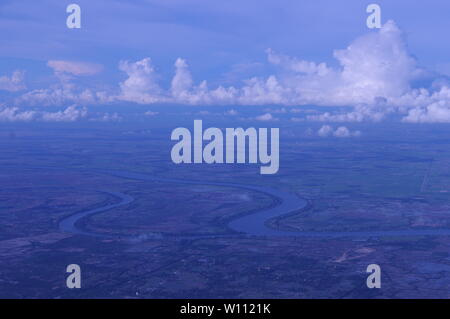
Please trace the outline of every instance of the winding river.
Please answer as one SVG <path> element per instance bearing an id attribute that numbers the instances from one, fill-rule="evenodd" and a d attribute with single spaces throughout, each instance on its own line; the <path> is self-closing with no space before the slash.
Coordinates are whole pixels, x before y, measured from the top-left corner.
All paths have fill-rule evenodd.
<path id="1" fill-rule="evenodd" d="M 228 227 L 238 233 L 254 236 L 266 236 L 273 237 L 277 236 L 288 237 L 329 238 L 339 238 L 343 237 L 356 238 L 384 237 L 389 236 L 450 236 L 450 229 L 428 229 L 418 230 L 414 229 L 404 230 L 395 230 L 383 231 L 379 230 L 371 231 L 310 231 L 302 232 L 277 230 L 267 226 L 266 222 L 270 219 L 301 210 L 306 207 L 307 201 L 291 193 L 286 192 L 270 187 L 221 182 L 183 180 L 167 178 L 161 178 L 139 173 L 107 170 L 102 170 L 101 173 L 123 178 L 136 180 L 193 185 L 205 185 L 229 187 L 259 192 L 268 195 L 275 199 L 275 205 L 260 210 L 241 217 L 237 217 L 229 222 Z M 81 219 L 88 216 L 104 212 L 108 210 L 129 204 L 134 200 L 131 196 L 117 192 L 105 192 L 118 198 L 120 202 L 114 204 L 110 204 L 97 208 L 76 213 L 65 218 L 60 221 L 59 226 L 61 231 L 77 234 L 99 237 L 112 237 L 100 233 L 92 232 L 82 229 L 77 226 L 77 222 Z M 205 235 L 191 235 L 182 237 L 195 238 L 204 238 Z M 218 237 L 213 235 L 207 235 L 211 237 Z"/>

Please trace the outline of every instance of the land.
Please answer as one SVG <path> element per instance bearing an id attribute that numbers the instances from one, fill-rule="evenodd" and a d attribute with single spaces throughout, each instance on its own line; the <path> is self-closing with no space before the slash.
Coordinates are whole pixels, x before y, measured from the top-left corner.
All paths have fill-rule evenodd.
<path id="1" fill-rule="evenodd" d="M 371 237 L 367 238 L 320 238 L 258 237 L 236 234 L 226 226 L 229 220 L 273 205 L 273 198 L 257 192 L 221 186 L 183 185 L 125 179 L 104 172 L 109 169 L 137 172 L 169 178 L 265 185 L 293 193 L 308 200 L 307 208 L 268 221 L 272 228 L 293 231 L 348 231 L 426 229 L 450 229 L 448 193 L 450 189 L 449 168 L 450 142 L 444 138 L 450 131 L 446 126 L 414 126 L 394 123 L 374 124 L 364 129 L 361 138 L 325 139 L 304 133 L 313 124 L 282 121 L 276 124 L 280 129 L 280 171 L 272 176 L 259 175 L 259 165 L 175 165 L 170 158 L 170 131 L 184 124 L 169 115 L 165 121 L 149 120 L 144 122 L 64 124 L 7 124 L 0 128 L 0 219 L 0 298 L 364 298 L 448 298 L 450 282 L 450 236 Z M 135 202 L 81 220 L 78 227 L 112 237 L 98 238 L 61 232 L 57 224 L 63 218 L 80 211 L 103 206 L 118 200 L 104 191 L 121 192 L 133 197 Z M 69 289 L 65 287 L 66 265 L 77 263 L 82 267 L 82 289 Z M 382 268 L 382 289 L 366 288 L 366 266 L 375 263 Z M 216 127 L 235 127 L 210 115 L 204 121 Z M 185 119 L 186 123 L 192 123 L 194 115 Z M 242 127 L 259 124 L 243 122 Z M 203 238 L 187 235 L 208 235 Z"/>

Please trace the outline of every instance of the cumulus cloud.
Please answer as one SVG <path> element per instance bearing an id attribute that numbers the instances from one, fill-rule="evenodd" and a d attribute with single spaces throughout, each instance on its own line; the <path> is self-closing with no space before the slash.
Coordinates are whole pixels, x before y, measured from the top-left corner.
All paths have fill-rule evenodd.
<path id="1" fill-rule="evenodd" d="M 113 97 L 105 91 L 97 91 L 87 88 L 80 88 L 74 82 L 77 76 L 93 75 L 99 73 L 102 69 L 101 65 L 82 62 L 77 62 L 58 60 L 50 60 L 47 64 L 54 72 L 54 76 L 58 79 L 57 83 L 48 88 L 42 89 L 34 89 L 16 98 L 14 102 L 18 105 L 37 106 L 61 106 L 74 103 L 79 104 L 89 104 L 108 103 L 112 101 Z"/>
<path id="2" fill-rule="evenodd" d="M 15 100 L 15 103 L 20 105 L 37 106 L 57 106 L 66 105 L 69 103 L 85 104 L 83 105 L 91 104 L 108 103 L 112 101 L 112 98 L 104 92 L 96 92 L 89 89 L 79 90 L 70 85 L 55 85 L 54 87 L 47 89 L 39 89 L 33 90 L 22 95 Z"/>
<path id="3" fill-rule="evenodd" d="M 333 134 L 336 137 L 356 137 L 361 135 L 360 131 L 356 131 L 352 132 L 346 127 L 345 126 L 341 126 L 336 129 Z"/>
<path id="4" fill-rule="evenodd" d="M 342 106 L 374 105 L 381 99 L 392 105 L 400 104 L 418 94 L 410 88 L 410 83 L 422 75 L 423 71 L 416 66 L 416 62 L 408 52 L 401 31 L 393 21 L 389 21 L 377 32 L 371 32 L 356 39 L 347 48 L 335 51 L 334 56 L 340 66 L 333 68 L 322 62 L 317 63 L 279 54 L 269 49 L 267 53 L 268 62 L 282 69 L 281 75 L 273 74 L 265 78 L 255 77 L 245 80 L 242 87 L 219 87 L 215 89 L 209 89 L 206 81 L 195 84 L 186 61 L 180 58 L 175 61 L 175 74 L 172 80 L 170 89 L 164 92 L 156 83 L 154 71 L 149 58 L 133 63 L 121 63 L 121 69 L 129 75 L 129 80 L 121 84 L 122 96 L 129 96 L 128 100 L 139 103 L 172 102 L 191 104 L 220 104 L 263 105 L 271 104 L 288 106 L 308 104 Z M 356 112 L 347 115 L 348 121 L 359 121 L 365 118 L 379 120 L 383 114 L 370 113 L 360 107 Z M 337 117 L 335 121 L 347 121 Z"/>
<path id="5" fill-rule="evenodd" d="M 80 107 L 73 105 L 62 110 L 53 112 L 37 110 L 22 110 L 18 107 L 14 107 L 0 106 L 0 121 L 5 122 L 29 122 L 33 121 L 50 122 L 74 122 L 82 120 L 99 121 L 106 122 L 119 121 L 123 118 L 116 113 L 94 113 L 89 115 L 87 107 Z"/>
<path id="6" fill-rule="evenodd" d="M 172 80 L 169 97 L 169 101 L 172 101 L 183 104 L 199 105 L 210 104 L 229 104 L 235 102 L 237 91 L 234 87 L 225 88 L 221 86 L 213 90 L 208 89 L 207 81 L 202 81 L 199 85 L 195 85 L 187 63 L 184 59 L 178 58 L 175 63 L 175 74 Z"/>
<path id="7" fill-rule="evenodd" d="M 187 64 L 184 59 L 178 58 L 175 63 L 175 75 L 172 80 L 171 85 L 171 91 L 174 98 L 183 100 L 184 99 L 189 98 L 189 92 L 193 85 L 193 80 Z"/>
<path id="8" fill-rule="evenodd" d="M 332 136 L 340 138 L 357 137 L 361 135 L 361 131 L 350 131 L 347 127 L 343 126 L 338 127 L 336 130 L 331 126 L 329 125 L 323 125 L 317 132 L 318 136 L 323 137 L 327 137 Z"/>
<path id="9" fill-rule="evenodd" d="M 36 116 L 36 112 L 32 111 L 20 111 L 18 107 L 8 107 L 2 106 L 0 109 L 0 121 L 9 122 L 28 122 L 33 120 Z"/>
<path id="10" fill-rule="evenodd" d="M 292 88 L 286 87 L 281 84 L 275 75 L 270 75 L 267 79 L 255 78 L 245 81 L 246 86 L 242 87 L 237 98 L 237 103 L 245 105 L 262 105 L 273 104 L 282 105 L 291 104 L 294 98 Z"/>
<path id="11" fill-rule="evenodd" d="M 255 120 L 260 121 L 273 121 L 278 120 L 278 119 L 274 117 L 271 113 L 266 113 L 264 114 L 263 114 L 259 116 L 255 117 Z"/>
<path id="12" fill-rule="evenodd" d="M 11 76 L 0 76 L 0 90 L 3 90 L 11 92 L 15 92 L 26 89 L 26 86 L 24 82 L 24 78 L 25 72 L 23 71 L 17 70 L 13 72 Z"/>
<path id="13" fill-rule="evenodd" d="M 393 21 L 388 21 L 380 30 L 371 32 L 352 41 L 346 48 L 334 51 L 333 56 L 336 60 L 337 66 L 330 66 L 323 62 L 315 62 L 281 54 L 269 49 L 267 53 L 267 61 L 281 71 L 264 77 L 252 77 L 243 81 L 240 87 L 233 86 L 209 88 L 206 81 L 195 82 L 186 60 L 179 58 L 174 63 L 174 74 L 169 87 L 164 88 L 159 85 L 159 77 L 149 57 L 134 62 L 121 61 L 118 68 L 128 76 L 120 83 L 113 93 L 88 89 L 80 89 L 74 84 L 73 76 L 90 75 L 100 72 L 99 66 L 85 63 L 56 60 L 47 62 L 59 79 L 60 83 L 48 89 L 33 90 L 21 96 L 16 102 L 33 105 L 64 105 L 74 103 L 82 105 L 126 101 L 140 104 L 171 103 L 195 105 L 277 105 L 277 110 L 267 110 L 258 120 L 273 120 L 273 114 L 291 112 L 289 107 L 302 105 L 339 106 L 347 111 L 315 113 L 308 114 L 298 107 L 294 109 L 299 113 L 305 113 L 305 117 L 294 117 L 292 121 L 314 121 L 336 123 L 372 121 L 380 121 L 395 112 L 402 114 L 404 122 L 448 122 L 450 95 L 450 86 L 448 82 L 437 79 L 430 87 L 416 87 L 412 84 L 430 74 L 417 66 L 415 59 L 409 54 L 402 32 Z M 0 88 L 8 86 L 2 82 L 10 82 L 13 77 L 0 78 Z M 17 83 L 21 82 L 19 73 L 15 78 Z M 346 135 L 342 129 L 339 134 Z"/>
<path id="14" fill-rule="evenodd" d="M 157 83 L 157 76 L 151 62 L 151 58 L 145 58 L 137 62 L 121 61 L 119 65 L 119 69 L 127 74 L 128 78 L 124 81 L 120 83 L 120 93 L 117 98 L 120 100 L 134 102 L 142 104 L 151 104 L 163 100 L 161 94 L 162 94 L 162 90 Z"/>
<path id="15" fill-rule="evenodd" d="M 42 120 L 48 122 L 73 122 L 85 117 L 86 117 L 87 113 L 87 109 L 85 107 L 81 108 L 78 107 L 74 105 L 67 107 L 64 111 L 52 112 L 43 112 L 42 116 Z"/>
<path id="16" fill-rule="evenodd" d="M 391 111 L 387 108 L 377 108 L 373 106 L 363 105 L 357 105 L 353 110 L 349 112 L 339 113 L 335 113 L 325 112 L 321 114 L 309 115 L 306 116 L 306 119 L 310 121 L 329 122 L 357 122 L 370 121 L 379 122 Z"/>
<path id="17" fill-rule="evenodd" d="M 409 110 L 407 116 L 403 117 L 402 120 L 403 122 L 416 123 L 450 123 L 450 101 L 440 101 L 431 104 L 425 107 L 417 107 Z"/>
<path id="18" fill-rule="evenodd" d="M 295 58 L 280 54 L 275 53 L 271 48 L 266 51 L 268 57 L 268 61 L 274 65 L 278 65 L 282 67 L 287 70 L 295 72 L 307 74 L 311 75 L 316 74 L 322 76 L 324 76 L 332 71 L 325 63 L 321 63 L 317 64 L 314 62 L 307 61 Z"/>
<path id="19" fill-rule="evenodd" d="M 293 58 L 278 54 L 271 50 L 268 51 L 268 61 L 291 72 L 284 75 L 279 79 L 272 77 L 271 82 L 277 84 L 277 91 L 283 94 L 276 100 L 286 104 L 312 104 L 319 105 L 352 106 L 360 104 L 372 104 L 378 98 L 397 98 L 410 91 L 410 82 L 420 75 L 420 71 L 416 66 L 416 62 L 408 53 L 400 30 L 393 21 L 389 21 L 377 32 L 367 34 L 355 40 L 346 49 L 334 51 L 334 55 L 340 67 L 332 68 L 323 63 L 317 63 Z M 273 94 L 266 95 L 266 99 L 269 103 L 273 101 Z M 264 91 L 259 97 L 263 100 Z"/>
<path id="20" fill-rule="evenodd" d="M 350 102 L 373 102 L 376 97 L 397 97 L 406 93 L 410 88 L 410 82 L 420 74 L 420 70 L 416 67 L 416 61 L 407 53 L 406 45 L 403 39 L 402 33 L 393 21 L 389 21 L 376 33 L 370 33 L 354 41 L 347 49 L 335 51 L 334 55 L 338 60 L 342 67 L 340 78 L 341 78 L 340 89 L 344 89 L 343 93 Z"/>
<path id="21" fill-rule="evenodd" d="M 326 137 L 332 134 L 333 132 L 333 128 L 331 126 L 327 125 L 323 125 L 318 131 L 318 135 L 322 137 Z"/>

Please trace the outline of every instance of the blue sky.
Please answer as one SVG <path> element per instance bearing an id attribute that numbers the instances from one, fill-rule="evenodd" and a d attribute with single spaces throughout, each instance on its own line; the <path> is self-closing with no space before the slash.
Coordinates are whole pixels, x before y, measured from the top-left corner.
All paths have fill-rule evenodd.
<path id="1" fill-rule="evenodd" d="M 148 105 L 156 103 L 217 104 L 346 105 L 356 108 L 371 107 L 371 114 L 380 108 L 380 101 L 396 110 L 384 109 L 381 113 L 416 111 L 428 117 L 429 105 L 440 102 L 447 113 L 447 83 L 450 72 L 450 44 L 448 40 L 450 3 L 446 1 L 361 1 L 353 0 L 283 1 L 131 0 L 76 0 L 82 11 L 82 29 L 66 28 L 66 6 L 73 2 L 60 0 L 22 1 L 3 0 L 0 5 L 0 28 L 3 35 L 0 41 L 0 85 L 3 102 L 15 107 L 56 105 L 61 106 L 113 103 L 119 101 Z M 369 30 L 366 25 L 366 6 L 374 2 L 381 6 L 383 24 L 388 24 L 387 31 Z M 391 62 L 393 67 L 382 74 L 376 70 Z M 357 65 L 369 56 L 363 69 Z M 413 83 L 425 83 L 422 91 Z M 400 78 L 391 82 L 392 75 L 398 73 Z M 347 50 L 337 56 L 337 50 Z M 376 42 L 378 49 L 370 47 Z M 318 94 L 323 89 L 327 94 Z"/>
<path id="2" fill-rule="evenodd" d="M 68 30 L 65 25 L 66 14 L 65 8 L 71 1 L 50 0 L 36 1 L 29 0 L 13 1 L 3 0 L 0 7 L 2 37 L 0 55 L 4 61 L 1 66 L 7 72 L 21 65 L 34 67 L 40 72 L 47 61 L 56 59 L 90 61 L 113 67 L 122 59 L 136 60 L 150 56 L 163 74 L 172 72 L 172 65 L 176 58 L 181 57 L 189 60 L 194 76 L 202 79 L 217 80 L 227 72 L 235 71 L 238 67 L 247 64 L 256 72 L 260 71 L 255 63 L 265 62 L 265 49 L 271 48 L 279 52 L 309 60 L 332 62 L 332 51 L 346 46 L 352 39 L 366 31 L 365 20 L 367 16 L 365 9 L 371 1 L 270 1 L 260 0 L 254 1 L 168 0 L 150 1 L 82 0 L 74 1 L 82 7 L 82 28 L 78 30 Z M 376 1 L 382 7 L 383 21 L 393 19 L 405 31 L 410 49 L 422 64 L 432 69 L 449 62 L 450 46 L 448 40 L 450 2 L 441 0 L 421 1 Z"/>

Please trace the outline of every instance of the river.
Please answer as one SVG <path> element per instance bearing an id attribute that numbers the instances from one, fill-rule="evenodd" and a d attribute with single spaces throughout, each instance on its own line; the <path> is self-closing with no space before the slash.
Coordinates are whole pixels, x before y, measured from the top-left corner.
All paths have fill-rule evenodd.
<path id="1" fill-rule="evenodd" d="M 196 185 L 205 185 L 229 187 L 259 192 L 268 195 L 275 199 L 275 204 L 270 207 L 233 219 L 228 223 L 228 227 L 235 232 L 252 236 L 285 237 L 330 238 L 340 238 L 345 237 L 356 238 L 384 237 L 389 236 L 395 237 L 402 236 L 450 236 L 450 229 L 424 229 L 390 230 L 384 231 L 380 230 L 368 231 L 288 231 L 274 229 L 267 226 L 267 220 L 300 210 L 306 207 L 307 201 L 294 194 L 270 187 L 232 183 L 205 181 L 183 180 L 157 177 L 140 173 L 106 170 L 100 172 L 118 177 L 136 180 L 160 182 L 179 184 Z M 105 192 L 118 198 L 120 202 L 114 204 L 110 204 L 97 208 L 79 212 L 62 219 L 59 223 L 60 231 L 78 234 L 99 237 L 108 237 L 110 236 L 81 229 L 77 226 L 77 222 L 82 218 L 107 211 L 111 209 L 126 205 L 130 203 L 134 200 L 131 196 L 117 192 Z M 180 237 L 193 238 L 218 237 L 213 235 L 191 235 Z"/>

